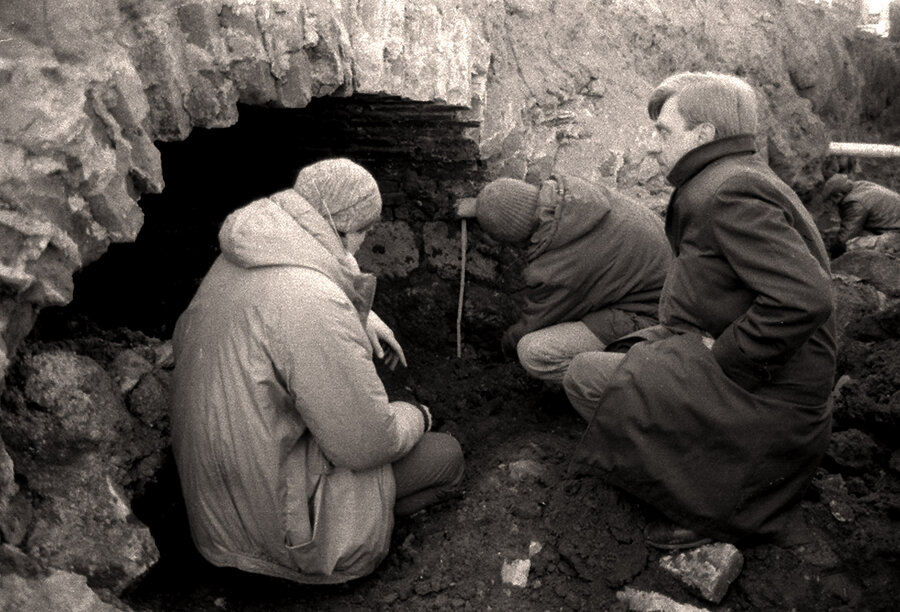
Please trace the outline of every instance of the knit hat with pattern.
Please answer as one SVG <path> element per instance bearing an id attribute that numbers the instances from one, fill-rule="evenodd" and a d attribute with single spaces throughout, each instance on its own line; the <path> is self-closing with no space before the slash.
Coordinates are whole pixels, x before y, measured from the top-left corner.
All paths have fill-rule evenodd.
<path id="1" fill-rule="evenodd" d="M 499 241 L 515 243 L 524 241 L 530 237 L 538 222 L 536 212 L 540 188 L 524 181 L 511 178 L 500 178 L 487 184 L 476 197 L 476 217 L 481 227 L 493 238 Z"/>
<path id="2" fill-rule="evenodd" d="M 315 208 L 337 231 L 346 233 L 359 231 L 368 227 L 379 218 L 382 204 L 378 185 L 370 173 L 361 166 L 346 158 L 332 158 L 317 162 L 303 168 L 299 173 L 293 189 Z"/>

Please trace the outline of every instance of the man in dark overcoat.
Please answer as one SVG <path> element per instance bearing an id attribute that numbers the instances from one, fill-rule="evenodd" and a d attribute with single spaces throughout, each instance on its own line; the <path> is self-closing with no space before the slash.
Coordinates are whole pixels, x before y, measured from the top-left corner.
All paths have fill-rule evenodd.
<path id="1" fill-rule="evenodd" d="M 753 88 L 735 76 L 710 73 L 679 73 L 664 80 L 651 94 L 647 110 L 657 129 L 653 152 L 674 189 L 667 209 L 666 232 L 675 257 L 665 282 L 660 303 L 660 325 L 637 335 L 627 352 L 613 352 L 629 343 L 612 343 L 605 351 L 580 354 L 570 366 L 563 384 L 572 403 L 595 414 L 576 452 L 576 462 L 595 468 L 607 479 L 651 505 L 668 519 L 647 526 L 647 543 L 667 550 L 695 546 L 712 538 L 735 542 L 782 533 L 789 510 L 795 506 L 811 479 L 828 444 L 831 427 L 830 393 L 833 385 L 836 349 L 828 254 L 812 218 L 791 188 L 778 178 L 756 151 L 757 99 Z"/>

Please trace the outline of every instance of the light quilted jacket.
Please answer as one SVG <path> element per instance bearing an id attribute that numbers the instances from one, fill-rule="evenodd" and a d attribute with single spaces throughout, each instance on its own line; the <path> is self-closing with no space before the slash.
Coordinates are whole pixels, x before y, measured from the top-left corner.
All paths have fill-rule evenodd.
<path id="1" fill-rule="evenodd" d="M 372 361 L 371 348 L 363 327 L 374 290 L 374 278 L 361 273 L 323 217 L 295 192 L 288 190 L 249 204 L 228 216 L 219 235 L 222 251 L 177 324 L 173 340 L 176 360 L 171 413 L 173 446 L 195 546 L 211 563 L 308 583 L 342 582 L 369 574 L 386 555 L 393 522 L 395 487 L 391 463 L 406 454 L 423 434 L 423 419 L 417 408 L 401 402 L 390 403 Z"/>

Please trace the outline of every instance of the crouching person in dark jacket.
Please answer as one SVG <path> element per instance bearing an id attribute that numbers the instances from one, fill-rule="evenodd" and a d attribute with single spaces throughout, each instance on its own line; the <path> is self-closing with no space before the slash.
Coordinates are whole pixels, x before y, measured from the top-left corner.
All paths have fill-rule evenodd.
<path id="1" fill-rule="evenodd" d="M 653 506 L 673 522 L 650 523 L 647 542 L 663 548 L 685 548 L 715 538 L 728 541 L 778 534 L 810 481 L 829 441 L 831 424 L 830 394 L 835 370 L 834 320 L 828 256 L 815 224 L 794 192 L 756 154 L 754 139 L 757 130 L 756 97 L 752 88 L 736 76 L 682 72 L 663 81 L 652 93 L 647 110 L 656 124 L 656 155 L 674 190 L 667 209 L 666 231 L 675 255 L 660 301 L 660 326 L 640 334 L 649 340 L 635 343 L 624 353 L 584 353 L 573 360 L 564 383 L 570 402 L 595 415 L 578 449 L 575 461 L 596 468 L 609 480 Z"/>
<path id="2" fill-rule="evenodd" d="M 846 174 L 835 174 L 828 179 L 823 186 L 822 199 L 827 202 L 836 205 L 841 219 L 840 227 L 834 242 L 831 246 L 831 256 L 837 257 L 847 250 L 862 248 L 895 252 L 900 238 L 900 194 L 890 189 L 872 182 L 863 180 L 850 180 Z"/>
<path id="3" fill-rule="evenodd" d="M 475 200 L 458 208 L 460 216 L 475 216 L 481 228 L 496 241 L 523 246 L 528 262 L 523 272 L 525 284 L 520 317 L 504 334 L 500 343 L 505 355 L 516 355 L 528 374 L 558 387 L 572 358 L 580 352 L 601 350 L 611 341 L 630 332 L 656 324 L 660 291 L 672 257 L 660 217 L 647 207 L 578 177 L 554 176 L 537 186 L 514 178 L 500 178 L 485 185 Z"/>

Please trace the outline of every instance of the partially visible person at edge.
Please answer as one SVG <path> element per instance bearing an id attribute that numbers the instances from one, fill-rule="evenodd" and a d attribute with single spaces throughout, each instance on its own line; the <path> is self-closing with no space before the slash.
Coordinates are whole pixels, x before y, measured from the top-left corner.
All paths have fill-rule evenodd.
<path id="1" fill-rule="evenodd" d="M 475 216 L 481 228 L 496 241 L 525 247 L 528 262 L 523 272 L 525 286 L 520 317 L 502 336 L 501 347 L 506 356 L 516 355 L 527 373 L 559 389 L 571 359 L 580 352 L 601 350 L 612 340 L 635 330 L 657 324 L 658 300 L 671 257 L 661 218 L 646 207 L 578 177 L 554 176 L 536 186 L 514 178 L 500 178 L 485 185 L 474 201 L 458 208 L 460 216 Z"/>
<path id="2" fill-rule="evenodd" d="M 822 199 L 826 202 L 837 206 L 840 218 L 840 227 L 836 239 L 830 246 L 831 255 L 835 258 L 854 245 L 851 241 L 862 236 L 879 236 L 889 233 L 900 235 L 900 194 L 888 188 L 866 180 L 852 180 L 845 174 L 839 173 L 830 177 L 823 186 Z"/>
<path id="3" fill-rule="evenodd" d="M 227 216 L 219 234 L 221 252 L 176 326 L 172 435 L 174 452 L 195 546 L 210 563 L 306 583 L 339 583 L 369 574 L 386 555 L 395 514 L 410 514 L 440 499 L 461 482 L 464 466 L 460 444 L 448 434 L 430 432 L 430 409 L 415 402 L 389 401 L 373 362 L 373 351 L 392 367 L 406 359 L 392 332 L 371 309 L 376 279 L 360 271 L 353 256 L 370 226 L 380 217 L 381 199 L 375 180 L 364 168 L 346 159 L 327 159 L 301 169 L 294 186 L 250 203 Z"/>
<path id="4" fill-rule="evenodd" d="M 666 518 L 647 524 L 647 543 L 663 549 L 687 548 L 714 539 L 741 543 L 752 538 L 785 537 L 795 507 L 811 479 L 829 442 L 832 419 L 830 397 L 835 370 L 835 330 L 828 254 L 813 220 L 796 195 L 756 153 L 757 101 L 753 88 L 735 76 L 710 73 L 679 73 L 664 80 L 651 94 L 647 110 L 656 127 L 654 152 L 674 189 L 667 209 L 666 230 L 675 258 L 660 300 L 660 325 L 613 343 L 606 352 L 580 354 L 572 362 L 563 385 L 571 402 L 592 420 L 576 452 L 575 464 L 592 466 L 612 482 L 648 503 Z"/>

